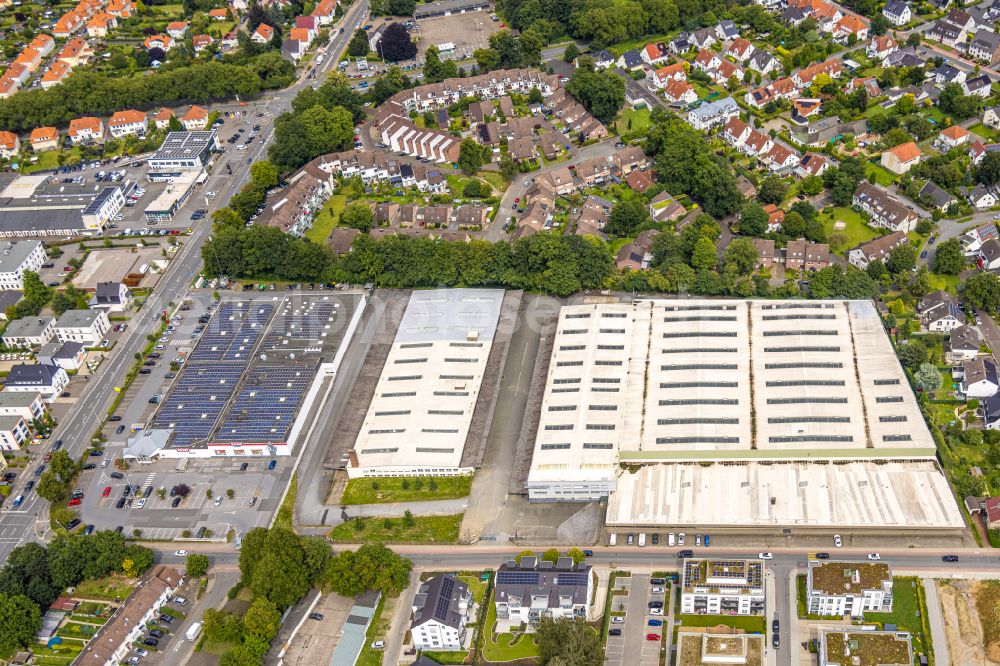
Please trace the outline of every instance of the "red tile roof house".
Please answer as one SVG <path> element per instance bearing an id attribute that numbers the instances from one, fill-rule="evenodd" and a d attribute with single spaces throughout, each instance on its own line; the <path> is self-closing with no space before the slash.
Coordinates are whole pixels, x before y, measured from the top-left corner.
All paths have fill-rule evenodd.
<path id="1" fill-rule="evenodd" d="M 204 50 L 210 47 L 215 42 L 211 35 L 205 34 L 201 35 L 197 35 L 192 38 L 192 44 L 196 53 Z"/>
<path id="2" fill-rule="evenodd" d="M 663 88 L 673 81 L 685 81 L 688 76 L 684 67 L 684 63 L 675 63 L 675 64 L 660 68 L 653 73 L 651 77 L 651 83 L 658 88 Z"/>
<path id="3" fill-rule="evenodd" d="M 9 159 L 17 155 L 20 150 L 20 141 L 18 135 L 12 132 L 6 131 L 0 131 L 0 157 Z"/>
<path id="4" fill-rule="evenodd" d="M 103 139 L 104 131 L 104 125 L 100 118 L 94 117 L 84 117 L 71 120 L 69 126 L 68 135 L 74 145 L 99 141 Z"/>
<path id="5" fill-rule="evenodd" d="M 182 39 L 188 31 L 188 23 L 181 21 L 176 21 L 168 24 L 166 28 L 168 34 L 175 39 Z"/>
<path id="6" fill-rule="evenodd" d="M 786 213 L 773 204 L 768 204 L 762 208 L 768 215 L 768 222 L 767 231 L 773 233 L 780 230 Z"/>
<path id="7" fill-rule="evenodd" d="M 251 37 L 251 40 L 257 43 L 266 44 L 270 42 L 274 35 L 274 29 L 269 25 L 261 23 Z"/>
<path id="8" fill-rule="evenodd" d="M 32 130 L 30 137 L 30 141 L 32 148 L 35 152 L 40 152 L 58 148 L 59 133 L 56 127 L 40 127 Z"/>
<path id="9" fill-rule="evenodd" d="M 181 122 L 188 131 L 204 130 L 208 122 L 209 112 L 205 109 L 196 105 L 191 107 L 187 113 L 181 118 Z"/>
<path id="10" fill-rule="evenodd" d="M 169 125 L 171 118 L 175 117 L 174 111 L 165 107 L 155 114 L 154 120 L 156 128 L 161 130 L 166 129 Z"/>
<path id="11" fill-rule="evenodd" d="M 971 135 L 969 131 L 959 125 L 954 125 L 941 131 L 934 144 L 946 150 L 960 146 L 969 142 Z"/>
<path id="12" fill-rule="evenodd" d="M 147 119 L 145 113 L 135 110 L 122 110 L 114 113 L 109 120 L 107 125 L 110 133 L 113 137 L 118 138 L 128 135 L 134 135 L 139 136 L 145 134 L 147 127 Z"/>

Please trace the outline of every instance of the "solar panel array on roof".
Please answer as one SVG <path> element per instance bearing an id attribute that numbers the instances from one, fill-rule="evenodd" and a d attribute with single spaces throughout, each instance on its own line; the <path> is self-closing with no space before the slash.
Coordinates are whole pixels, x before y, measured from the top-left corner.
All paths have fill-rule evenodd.
<path id="1" fill-rule="evenodd" d="M 321 346 L 326 336 L 332 332 L 338 331 L 340 327 L 335 325 L 341 309 L 339 302 L 311 300 L 304 304 L 287 303 L 268 332 L 261 346 L 262 350 L 272 351 L 286 348 L 294 343 L 314 343 L 317 347 Z M 302 344 L 294 344 L 295 348 Z"/>
<path id="2" fill-rule="evenodd" d="M 283 442 L 292 426 L 299 404 L 313 377 L 314 368 L 304 365 L 268 365 L 253 368 L 214 439 L 224 441 Z"/>
<path id="3" fill-rule="evenodd" d="M 561 585 L 587 585 L 589 573 L 559 573 L 557 577 L 557 582 Z"/>
<path id="4" fill-rule="evenodd" d="M 273 305 L 269 303 L 249 302 L 228 302 L 221 305 L 190 357 L 190 361 L 234 361 L 248 363 L 256 344 L 273 313 Z"/>
<path id="5" fill-rule="evenodd" d="M 521 585 L 539 585 L 539 573 L 534 571 L 502 571 L 497 574 L 496 584 Z"/>
<path id="6" fill-rule="evenodd" d="M 246 367 L 244 363 L 201 363 L 188 365 L 161 406 L 152 423 L 153 428 L 170 428 L 174 430 L 173 446 L 189 446 L 209 437 L 219 417 L 231 398 L 239 380 Z"/>
<path id="7" fill-rule="evenodd" d="M 443 622 L 447 620 L 448 613 L 451 603 L 454 586 L 454 579 L 447 577 L 442 582 L 441 595 L 439 595 L 435 610 L 435 617 Z"/>

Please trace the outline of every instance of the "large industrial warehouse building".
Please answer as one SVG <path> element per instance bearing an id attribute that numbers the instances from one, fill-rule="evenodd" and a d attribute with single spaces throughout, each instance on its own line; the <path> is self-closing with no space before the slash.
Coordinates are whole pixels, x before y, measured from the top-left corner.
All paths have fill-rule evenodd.
<path id="1" fill-rule="evenodd" d="M 870 301 L 647 300 L 630 303 L 565 306 L 560 312 L 527 485 L 530 499 L 537 501 L 590 501 L 608 497 L 608 524 L 803 525 L 882 525 L 956 527 L 963 523 L 946 481 L 934 461 L 935 445 L 873 305 Z"/>

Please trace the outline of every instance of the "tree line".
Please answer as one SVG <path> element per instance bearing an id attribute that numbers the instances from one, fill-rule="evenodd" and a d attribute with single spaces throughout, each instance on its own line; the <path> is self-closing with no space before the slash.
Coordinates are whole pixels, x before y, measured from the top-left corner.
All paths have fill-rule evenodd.
<path id="1" fill-rule="evenodd" d="M 65 588 L 76 585 L 85 580 L 100 578 L 118 572 L 134 577 L 143 574 L 153 563 L 152 550 L 136 544 L 126 544 L 124 536 L 109 529 L 86 536 L 78 534 L 58 535 L 46 546 L 32 542 L 13 549 L 0 572 L 0 655 L 7 655 L 18 648 L 25 648 L 33 644 L 35 635 L 41 627 L 41 615 Z"/>
<path id="2" fill-rule="evenodd" d="M 0 102 L 0 125 L 12 131 L 26 131 L 42 125 L 66 125 L 71 119 L 88 115 L 105 116 L 124 108 L 145 109 L 188 102 L 203 103 L 239 96 L 243 98 L 251 97 L 266 89 L 282 88 L 290 84 L 294 76 L 294 67 L 276 52 L 268 52 L 239 65 L 216 61 L 196 64 L 167 71 L 124 78 L 114 78 L 92 71 L 76 71 L 62 84 L 46 89 L 40 88 L 22 91 Z"/>

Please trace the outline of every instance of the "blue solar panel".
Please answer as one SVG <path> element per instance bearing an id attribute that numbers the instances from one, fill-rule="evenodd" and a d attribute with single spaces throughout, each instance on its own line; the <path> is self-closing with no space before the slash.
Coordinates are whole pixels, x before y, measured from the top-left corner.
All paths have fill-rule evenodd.
<path id="1" fill-rule="evenodd" d="M 508 572 L 498 572 L 496 584 L 514 584 L 537 585 L 539 581 L 539 574 L 536 572 L 518 572 L 508 571 Z"/>
<path id="2" fill-rule="evenodd" d="M 562 585 L 586 585 L 588 581 L 588 574 L 584 573 L 559 573 L 557 577 L 558 579 L 558 583 Z"/>
<path id="3" fill-rule="evenodd" d="M 313 368 L 304 365 L 280 366 L 256 366 L 248 376 L 215 438 L 220 441 L 280 442 L 285 440 L 293 422 L 302 397 L 312 380 Z"/>

